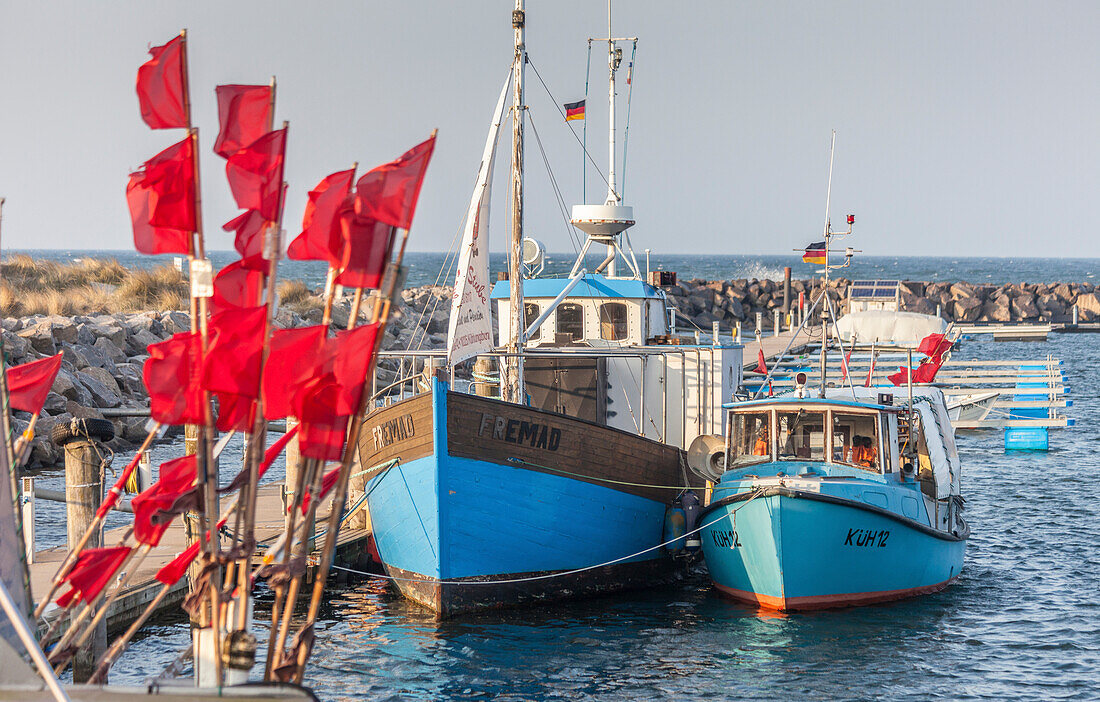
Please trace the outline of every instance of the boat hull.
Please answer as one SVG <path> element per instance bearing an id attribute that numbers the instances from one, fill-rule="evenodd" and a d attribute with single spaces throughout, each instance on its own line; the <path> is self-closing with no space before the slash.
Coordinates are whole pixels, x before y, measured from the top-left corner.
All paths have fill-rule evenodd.
<path id="1" fill-rule="evenodd" d="M 669 486 L 683 485 L 679 449 L 579 420 L 488 399 L 449 392 L 437 383 L 432 392 L 388 407 L 368 418 L 360 448 L 362 464 L 369 466 L 366 493 L 375 542 L 384 567 L 402 594 L 444 616 L 498 607 L 590 595 L 655 584 L 674 576 L 677 566 L 673 558 L 661 547 L 666 509 L 678 490 L 623 486 L 614 481 Z M 399 440 L 390 442 L 392 430 L 377 427 L 398 427 Z"/>
<path id="2" fill-rule="evenodd" d="M 860 605 L 912 597 L 944 589 L 958 578 L 963 564 L 966 538 L 945 534 L 880 508 L 841 498 L 783 488 L 767 488 L 755 498 L 743 494 L 721 501 L 704 513 L 702 537 L 704 555 L 714 585 L 724 593 L 743 602 L 781 611 L 789 611 Z"/>

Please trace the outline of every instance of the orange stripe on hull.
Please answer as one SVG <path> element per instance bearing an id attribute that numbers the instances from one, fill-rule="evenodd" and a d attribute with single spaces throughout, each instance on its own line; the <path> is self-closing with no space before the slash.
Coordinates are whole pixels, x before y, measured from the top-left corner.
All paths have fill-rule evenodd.
<path id="1" fill-rule="evenodd" d="M 798 597 L 789 598 L 766 595 L 727 587 L 714 583 L 715 587 L 725 594 L 737 600 L 764 608 L 780 611 L 794 611 L 856 606 L 908 598 L 941 591 L 958 579 L 958 575 L 945 581 L 927 586 L 899 590 Z"/>

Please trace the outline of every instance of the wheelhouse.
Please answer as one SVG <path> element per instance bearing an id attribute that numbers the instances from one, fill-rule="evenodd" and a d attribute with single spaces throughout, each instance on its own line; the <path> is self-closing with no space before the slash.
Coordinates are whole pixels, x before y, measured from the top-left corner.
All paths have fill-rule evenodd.
<path id="1" fill-rule="evenodd" d="M 727 424 L 727 466 L 734 470 L 757 464 L 776 462 L 824 462 L 848 466 L 881 475 L 899 470 L 897 446 L 899 408 L 888 405 L 822 400 L 799 399 L 795 401 L 764 400 L 730 405 L 730 420 Z"/>

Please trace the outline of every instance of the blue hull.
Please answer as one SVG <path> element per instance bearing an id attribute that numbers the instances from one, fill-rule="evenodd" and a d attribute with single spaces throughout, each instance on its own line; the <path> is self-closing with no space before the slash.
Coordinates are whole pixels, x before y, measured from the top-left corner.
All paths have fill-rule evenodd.
<path id="1" fill-rule="evenodd" d="M 726 594 L 746 602 L 783 611 L 857 605 L 904 598 L 944 589 L 959 576 L 963 563 L 966 539 L 937 533 L 915 521 L 840 498 L 782 488 L 770 488 L 753 500 L 741 496 L 719 503 L 703 515 L 702 548 L 713 583 Z"/>
<path id="2" fill-rule="evenodd" d="M 372 476 L 367 484 L 369 514 L 379 556 L 402 594 L 444 615 L 535 601 L 568 598 L 652 584 L 667 579 L 675 564 L 661 544 L 667 503 L 633 494 L 604 484 L 526 467 L 522 463 L 454 456 L 448 450 L 447 392 L 437 386 L 432 394 L 432 446 L 427 455 L 401 462 Z M 502 404 L 477 398 L 477 402 Z"/>

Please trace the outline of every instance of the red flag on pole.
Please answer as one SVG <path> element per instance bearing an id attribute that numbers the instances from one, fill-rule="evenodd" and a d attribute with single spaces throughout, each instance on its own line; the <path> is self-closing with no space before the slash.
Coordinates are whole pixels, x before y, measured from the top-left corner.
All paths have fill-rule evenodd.
<path id="1" fill-rule="evenodd" d="M 166 585 L 172 585 L 181 579 L 197 556 L 203 543 L 211 541 L 210 531 L 207 530 L 204 541 L 197 540 L 168 563 L 156 572 L 155 579 Z M 217 522 L 217 529 L 224 527 L 228 519 L 228 515 Z"/>
<path id="2" fill-rule="evenodd" d="M 339 216 L 339 222 L 343 240 L 342 269 L 335 282 L 346 287 L 359 288 L 379 288 L 390 256 L 395 230 L 391 225 L 378 221 L 364 221 L 347 209 L 342 209 Z"/>
<path id="3" fill-rule="evenodd" d="M 92 603 L 114 576 L 132 550 L 129 546 L 84 549 L 71 570 L 64 580 L 71 588 L 55 601 L 62 608 L 68 607 L 78 598 L 88 604 Z"/>
<path id="4" fill-rule="evenodd" d="M 843 357 L 842 370 L 842 382 L 847 381 L 849 376 L 850 362 L 852 352 L 850 351 Z"/>
<path id="5" fill-rule="evenodd" d="M 334 375 L 341 389 L 336 406 L 337 413 L 348 416 L 355 414 L 358 410 L 365 385 L 367 372 L 374 354 L 379 324 L 377 322 L 339 332 L 335 338 L 337 347 L 334 362 Z"/>
<path id="6" fill-rule="evenodd" d="M 210 392 L 225 393 L 255 398 L 259 396 L 262 354 L 266 329 L 266 306 L 260 306 L 226 310 L 213 315 L 208 322 L 208 346 L 202 369 L 202 386 Z"/>
<path id="7" fill-rule="evenodd" d="M 951 349 L 953 343 L 947 340 L 945 334 L 930 334 L 920 342 L 917 351 L 929 357 L 934 361 L 940 361 L 944 353 Z"/>
<path id="8" fill-rule="evenodd" d="M 325 326 L 319 325 L 295 329 L 276 330 L 272 335 L 263 375 L 263 407 L 265 419 L 279 419 L 295 413 L 294 401 L 300 394 L 302 384 L 318 373 L 318 367 L 323 365 L 327 330 Z"/>
<path id="9" fill-rule="evenodd" d="M 350 192 L 354 170 L 348 170 L 331 174 L 323 179 L 308 195 L 308 200 L 303 218 L 303 229 L 300 235 L 291 242 L 287 250 L 288 258 L 299 260 L 323 260 L 337 266 L 341 265 L 344 245 L 342 232 L 337 220 L 338 211 Z"/>
<path id="10" fill-rule="evenodd" d="M 174 335 L 164 342 L 148 345 L 149 357 L 143 365 L 143 376 L 150 398 L 151 417 L 163 424 L 202 424 L 206 422 L 203 406 L 203 394 L 198 381 L 202 364 L 201 338 L 199 334 L 187 332 Z"/>
<path id="11" fill-rule="evenodd" d="M 260 85 L 221 85 L 216 87 L 219 116 L 220 131 L 213 148 L 214 152 L 227 159 L 257 140 L 269 130 L 272 90 L 270 86 Z"/>
<path id="12" fill-rule="evenodd" d="M 341 392 L 341 388 L 333 373 L 329 373 L 310 379 L 303 388 L 299 405 L 296 409 L 301 420 L 301 430 L 299 438 L 301 456 L 323 460 L 337 460 L 341 458 L 349 417 L 340 415 L 338 408 Z"/>
<path id="13" fill-rule="evenodd" d="M 322 487 L 319 499 L 323 500 L 335 485 L 339 475 L 340 467 L 336 467 L 326 473 L 322 477 Z M 301 512 L 304 517 L 306 515 L 311 499 L 310 491 L 307 487 L 303 497 L 303 501 L 301 507 Z"/>
<path id="14" fill-rule="evenodd" d="M 183 37 L 178 36 L 162 46 L 154 47 L 148 50 L 152 58 L 139 68 L 137 73 L 136 88 L 142 118 L 151 129 L 178 128 L 189 128 L 185 105 L 184 84 Z"/>
<path id="15" fill-rule="evenodd" d="M 196 477 L 196 456 L 188 455 L 161 464 L 157 482 L 130 500 L 134 511 L 134 535 L 136 540 L 143 544 L 157 546 L 175 515 L 187 507 L 184 503 L 194 492 L 194 484 Z"/>
<path id="16" fill-rule="evenodd" d="M 239 260 L 225 266 L 215 277 L 213 283 L 214 293 L 210 302 L 211 314 L 217 314 L 224 311 L 260 305 L 265 283 L 265 275 L 263 271 L 247 267 L 244 261 Z"/>
<path id="17" fill-rule="evenodd" d="M 424 176 L 434 148 L 435 135 L 414 147 L 397 159 L 371 170 L 358 180 L 356 187 L 355 212 L 362 220 L 375 220 L 403 229 L 410 228 Z"/>
<path id="18" fill-rule="evenodd" d="M 186 138 L 159 153 L 144 164 L 144 178 L 142 186 L 151 190 L 156 196 L 148 223 L 152 226 L 193 232 L 196 228 L 195 205 L 196 186 L 195 181 L 192 138 Z"/>
<path id="19" fill-rule="evenodd" d="M 218 402 L 218 411 L 216 421 L 216 428 L 220 431 L 225 432 L 232 431 L 249 432 L 253 431 L 255 416 L 255 399 L 239 395 L 222 393 L 218 393 L 216 397 Z"/>
<path id="20" fill-rule="evenodd" d="M 126 193 L 131 217 L 135 249 L 142 253 L 153 255 L 158 254 L 177 253 L 187 255 L 191 253 L 192 239 L 191 232 L 182 230 L 154 226 L 149 223 L 157 202 L 157 195 L 149 188 L 144 185 L 145 175 L 142 171 L 131 174 Z"/>
<path id="21" fill-rule="evenodd" d="M 229 232 L 235 232 L 234 248 L 242 257 L 242 265 L 247 268 L 261 269 L 266 272 L 269 267 L 268 261 L 262 258 L 264 247 L 264 236 L 266 232 L 268 223 L 257 210 L 248 210 L 222 226 L 223 230 Z"/>
<path id="22" fill-rule="evenodd" d="M 17 366 L 8 368 L 6 372 L 9 394 L 9 402 L 12 409 L 25 411 L 35 415 L 40 413 L 62 363 L 62 353 L 57 355 Z"/>
<path id="23" fill-rule="evenodd" d="M 226 171 L 233 197 L 240 208 L 257 210 L 267 221 L 277 221 L 283 177 L 286 128 L 265 134 L 227 159 Z"/>
<path id="24" fill-rule="evenodd" d="M 768 369 L 766 365 L 765 357 L 763 353 L 762 349 L 758 349 L 758 362 L 752 371 L 766 375 L 768 373 Z"/>

